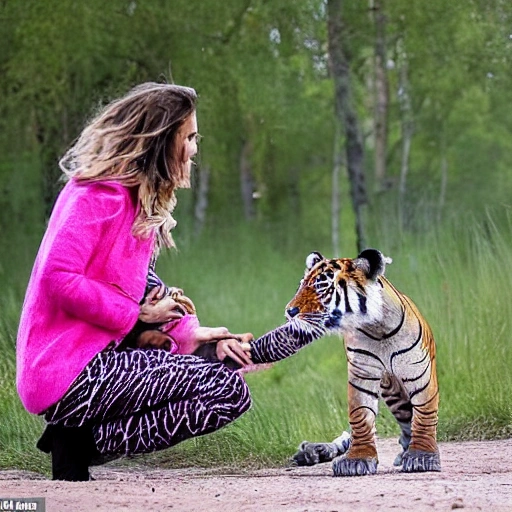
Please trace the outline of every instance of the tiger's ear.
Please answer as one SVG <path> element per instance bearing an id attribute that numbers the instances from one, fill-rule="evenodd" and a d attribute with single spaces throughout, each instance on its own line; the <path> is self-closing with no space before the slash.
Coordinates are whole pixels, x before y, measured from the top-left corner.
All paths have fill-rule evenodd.
<path id="1" fill-rule="evenodd" d="M 306 268 L 308 271 L 312 269 L 315 265 L 324 259 L 324 257 L 318 252 L 312 252 L 307 256 L 306 261 Z"/>
<path id="2" fill-rule="evenodd" d="M 377 279 L 380 275 L 384 275 L 386 264 L 392 263 L 392 259 L 384 256 L 381 252 L 375 249 L 366 249 L 360 253 L 358 257 L 354 261 L 355 266 L 363 271 L 368 279 L 373 280 Z"/>

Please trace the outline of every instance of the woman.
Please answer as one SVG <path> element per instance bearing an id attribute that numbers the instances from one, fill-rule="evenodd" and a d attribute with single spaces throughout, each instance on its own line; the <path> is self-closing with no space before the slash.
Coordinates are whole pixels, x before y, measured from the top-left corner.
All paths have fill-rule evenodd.
<path id="1" fill-rule="evenodd" d="M 188 438 L 209 433 L 233 421 L 250 407 L 250 394 L 243 378 L 220 363 L 210 363 L 189 354 L 200 344 L 217 340 L 217 356 L 221 361 L 227 356 L 245 366 L 252 361 L 228 329 L 200 327 L 193 315 L 185 315 L 179 305 L 159 283 L 143 300 L 151 258 L 162 248 L 174 246 L 170 231 L 176 223 L 172 216 L 176 189 L 189 187 L 192 159 L 197 151 L 196 93 L 193 89 L 167 84 L 147 83 L 136 87 L 125 96 L 109 104 L 89 124 L 59 163 L 68 180 L 57 200 L 35 262 L 22 311 L 17 343 L 17 387 L 21 399 L 28 412 L 44 415 L 48 426 L 37 446 L 51 454 L 53 479 L 88 480 L 90 463 L 124 454 L 144 453 L 168 447 Z M 172 336 L 182 348 L 174 354 L 166 350 L 119 349 L 120 343 L 138 320 L 150 323 L 173 323 Z"/>

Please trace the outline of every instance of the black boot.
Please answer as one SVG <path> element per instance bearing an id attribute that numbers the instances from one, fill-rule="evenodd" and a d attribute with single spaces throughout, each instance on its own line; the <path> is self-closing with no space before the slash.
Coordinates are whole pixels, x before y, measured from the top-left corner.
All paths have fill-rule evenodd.
<path id="1" fill-rule="evenodd" d="M 43 434 L 37 443 L 37 447 L 41 450 L 52 455 L 52 480 L 80 481 L 87 481 L 91 479 L 89 472 L 89 466 L 92 459 L 97 453 L 91 428 L 86 426 L 80 427 L 65 427 L 55 424 L 48 424 Z"/>
<path id="2" fill-rule="evenodd" d="M 36 447 L 40 450 L 46 453 L 51 453 L 53 436 L 53 432 L 55 425 L 47 424 L 46 428 L 43 433 L 41 437 L 36 444 Z"/>

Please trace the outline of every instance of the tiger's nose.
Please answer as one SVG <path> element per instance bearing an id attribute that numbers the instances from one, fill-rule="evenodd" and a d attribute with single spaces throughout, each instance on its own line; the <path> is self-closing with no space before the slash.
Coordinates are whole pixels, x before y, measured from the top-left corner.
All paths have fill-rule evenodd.
<path id="1" fill-rule="evenodd" d="M 301 310 L 297 307 L 291 307 L 293 308 L 288 308 L 287 311 L 288 316 L 291 318 L 295 317 L 300 311 Z"/>

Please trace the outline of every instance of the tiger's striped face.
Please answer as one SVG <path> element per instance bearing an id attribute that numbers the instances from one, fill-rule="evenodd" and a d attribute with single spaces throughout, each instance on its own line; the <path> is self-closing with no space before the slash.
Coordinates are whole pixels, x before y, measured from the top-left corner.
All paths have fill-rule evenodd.
<path id="1" fill-rule="evenodd" d="M 295 295 L 286 308 L 286 315 L 288 319 L 296 317 L 301 318 L 321 318 L 328 329 L 335 330 L 340 330 L 379 320 L 382 315 L 382 285 L 379 280 L 379 276 L 383 275 L 386 263 L 391 263 L 390 259 L 384 257 L 381 252 L 373 249 L 367 249 L 354 259 L 345 258 L 339 259 L 326 259 L 320 254 L 316 252 L 312 253 L 307 257 L 305 274 Z"/>

